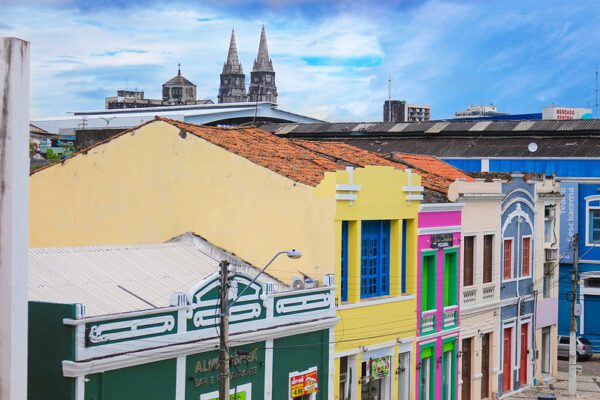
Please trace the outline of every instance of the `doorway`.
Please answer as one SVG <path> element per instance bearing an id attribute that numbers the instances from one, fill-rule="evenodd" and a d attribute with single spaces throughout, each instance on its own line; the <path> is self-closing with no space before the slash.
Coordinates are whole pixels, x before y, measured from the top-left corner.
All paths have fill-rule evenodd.
<path id="1" fill-rule="evenodd" d="M 529 337 L 528 331 L 529 323 L 521 325 L 520 358 L 519 381 L 521 387 L 527 384 L 528 379 L 528 335 Z"/>
<path id="2" fill-rule="evenodd" d="M 410 373 L 411 369 L 410 362 L 410 352 L 399 353 L 398 381 L 398 400 L 410 400 L 410 379 L 411 381 Z"/>
<path id="3" fill-rule="evenodd" d="M 462 400 L 471 400 L 471 380 L 472 372 L 471 370 L 472 338 L 467 338 L 462 340 L 462 397 L 461 395 Z"/>
<path id="4" fill-rule="evenodd" d="M 489 397 L 489 384 L 490 362 L 490 349 L 491 333 L 486 333 L 482 336 L 481 369 L 482 376 L 481 381 L 481 399 L 485 399 Z"/>
<path id="5" fill-rule="evenodd" d="M 503 335 L 503 392 L 505 393 L 511 391 L 512 371 L 512 328 L 504 328 Z"/>

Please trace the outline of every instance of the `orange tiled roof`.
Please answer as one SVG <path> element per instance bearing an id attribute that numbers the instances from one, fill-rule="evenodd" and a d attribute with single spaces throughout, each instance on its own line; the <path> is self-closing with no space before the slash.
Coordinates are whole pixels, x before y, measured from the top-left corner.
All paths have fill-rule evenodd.
<path id="1" fill-rule="evenodd" d="M 344 169 L 343 166 L 328 158 L 295 144 L 290 140 L 279 137 L 254 127 L 223 128 L 203 126 L 186 123 L 161 117 L 156 117 L 157 120 L 161 120 L 182 129 L 226 150 L 241 156 L 256 164 L 264 167 L 298 182 L 313 186 L 318 185 L 324 177 L 324 172 Z"/>
<path id="2" fill-rule="evenodd" d="M 402 170 L 413 168 L 422 176 L 422 185 L 426 188 L 438 192 L 446 194 L 449 186 L 455 180 L 432 173 L 426 170 L 413 165 L 408 165 L 396 159 L 387 159 L 375 153 L 355 147 L 345 143 L 329 141 L 318 141 L 294 140 L 294 142 L 309 149 L 340 161 L 362 167 L 369 165 L 386 166 L 391 166 L 397 169 Z"/>
<path id="3" fill-rule="evenodd" d="M 401 153 L 393 153 L 393 157 L 398 160 L 412 165 L 418 168 L 449 179 L 453 181 L 460 178 L 464 179 L 468 181 L 473 181 L 473 178 L 466 174 L 462 171 L 436 157 L 427 155 L 421 155 Z"/>

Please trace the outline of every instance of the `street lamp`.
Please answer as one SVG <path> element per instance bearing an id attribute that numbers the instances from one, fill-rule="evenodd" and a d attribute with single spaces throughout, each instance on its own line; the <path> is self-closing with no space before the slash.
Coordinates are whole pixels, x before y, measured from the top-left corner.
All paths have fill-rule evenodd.
<path id="1" fill-rule="evenodd" d="M 229 367 L 230 357 L 228 352 L 229 344 L 229 312 L 231 307 L 244 293 L 248 288 L 254 284 L 257 280 L 274 261 L 279 256 L 285 254 L 292 259 L 299 259 L 302 255 L 296 248 L 291 250 L 281 251 L 275 254 L 272 258 L 243 290 L 230 302 L 228 300 L 229 276 L 228 277 L 230 263 L 226 260 L 221 261 L 220 265 L 221 269 L 220 313 L 220 361 L 221 379 L 219 383 L 219 399 L 229 399 L 230 385 Z"/>

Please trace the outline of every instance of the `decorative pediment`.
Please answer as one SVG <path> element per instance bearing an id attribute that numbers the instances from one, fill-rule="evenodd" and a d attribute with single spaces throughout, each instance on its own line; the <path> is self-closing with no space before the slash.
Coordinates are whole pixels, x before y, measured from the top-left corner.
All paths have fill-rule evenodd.
<path id="1" fill-rule="evenodd" d="M 207 278 L 191 289 L 188 294 L 188 300 L 190 307 L 188 313 L 188 330 L 200 329 L 217 326 L 219 323 L 220 273 L 215 273 Z M 232 302 L 247 287 L 244 293 L 230 308 L 230 324 L 265 318 L 265 309 L 262 298 L 263 292 L 262 286 L 256 282 L 251 284 L 252 280 L 249 276 L 237 273 L 230 279 L 231 285 L 229 292 L 229 302 Z"/>

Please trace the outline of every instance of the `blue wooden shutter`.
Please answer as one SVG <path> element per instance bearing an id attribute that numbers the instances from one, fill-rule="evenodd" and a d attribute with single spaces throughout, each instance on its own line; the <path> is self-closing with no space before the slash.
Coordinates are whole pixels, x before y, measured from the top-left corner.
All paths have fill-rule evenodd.
<path id="1" fill-rule="evenodd" d="M 366 298 L 380 296 L 389 294 L 389 251 L 390 221 L 362 221 L 361 254 L 361 298 Z"/>
<path id="2" fill-rule="evenodd" d="M 348 221 L 343 221 L 342 224 L 341 261 L 341 301 L 347 301 L 348 293 Z"/>

